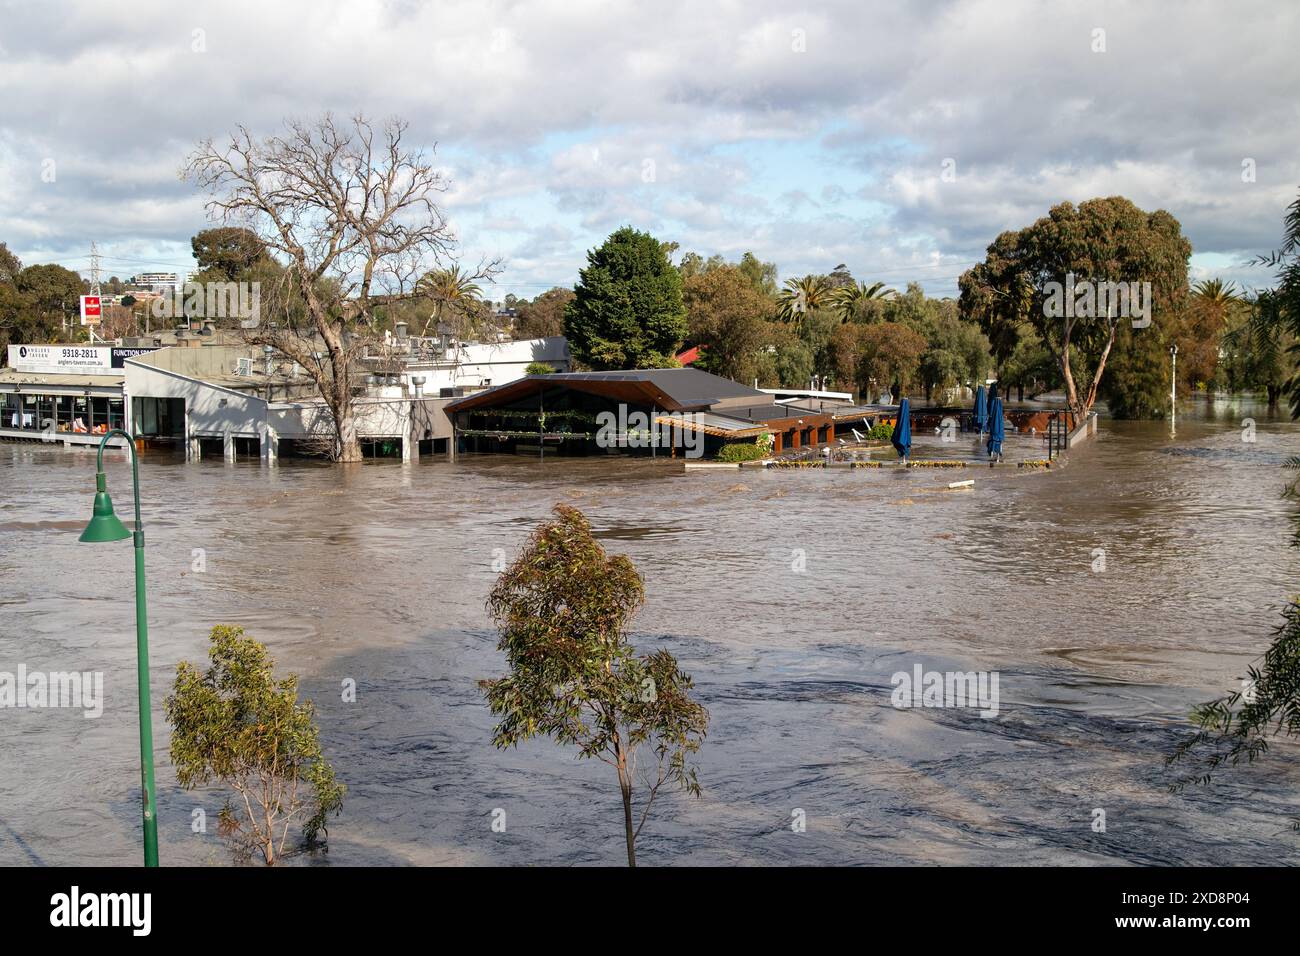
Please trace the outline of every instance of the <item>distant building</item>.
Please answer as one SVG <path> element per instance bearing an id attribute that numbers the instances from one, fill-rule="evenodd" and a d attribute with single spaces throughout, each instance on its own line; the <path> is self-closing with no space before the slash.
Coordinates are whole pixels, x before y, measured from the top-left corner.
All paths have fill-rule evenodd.
<path id="1" fill-rule="evenodd" d="M 148 272 L 135 275 L 130 280 L 130 284 L 146 288 L 154 292 L 160 292 L 172 291 L 178 283 L 178 277 L 176 273 Z"/>

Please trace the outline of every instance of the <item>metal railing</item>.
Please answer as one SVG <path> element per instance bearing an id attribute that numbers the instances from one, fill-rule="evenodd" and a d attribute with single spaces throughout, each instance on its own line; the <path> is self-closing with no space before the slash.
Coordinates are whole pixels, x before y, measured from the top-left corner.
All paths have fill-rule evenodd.
<path id="1" fill-rule="evenodd" d="M 1047 435 L 1047 457 L 1049 461 L 1054 460 L 1065 450 L 1068 433 L 1068 425 L 1065 412 L 1058 410 L 1052 412 L 1048 420 Z"/>

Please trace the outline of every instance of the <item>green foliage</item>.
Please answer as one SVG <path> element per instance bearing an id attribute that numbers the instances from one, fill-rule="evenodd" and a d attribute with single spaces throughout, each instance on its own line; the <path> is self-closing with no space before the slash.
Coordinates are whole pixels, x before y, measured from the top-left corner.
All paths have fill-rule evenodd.
<path id="1" fill-rule="evenodd" d="M 1179 349 L 1178 368 L 1181 392 L 1212 385 L 1216 381 L 1223 336 L 1234 315 L 1245 313 L 1248 309 L 1245 299 L 1234 283 L 1215 278 L 1198 282 L 1193 287 L 1183 321 L 1175 337 Z"/>
<path id="2" fill-rule="evenodd" d="M 1194 783 L 1207 784 L 1219 768 L 1252 762 L 1267 752 L 1271 738 L 1281 736 L 1300 740 L 1300 598 L 1293 597 L 1283 612 L 1283 620 L 1274 633 L 1274 639 L 1264 654 L 1261 666 L 1250 666 L 1239 690 L 1203 704 L 1193 710 L 1191 720 L 1199 730 L 1179 744 L 1166 760 L 1167 766 L 1186 761 L 1190 771 L 1174 782 L 1171 789 L 1176 791 Z M 1288 485 L 1283 497 L 1296 500 L 1299 478 Z M 1300 457 L 1291 456 L 1285 461 L 1284 467 L 1291 470 L 1300 469 Z M 1291 544 L 1300 547 L 1300 520 Z M 1292 828 L 1300 831 L 1300 818 L 1293 818 Z"/>
<path id="3" fill-rule="evenodd" d="M 799 338 L 812 358 L 813 372 L 824 377 L 834 372 L 834 358 L 832 343 L 835 333 L 843 324 L 832 307 L 825 305 L 810 310 L 803 314 L 799 323 L 795 326 Z"/>
<path id="4" fill-rule="evenodd" d="M 420 331 L 421 336 L 440 331 L 433 323 L 448 329 L 458 339 L 468 339 L 490 331 L 491 321 L 488 308 L 482 300 L 483 288 L 477 281 L 480 277 L 457 265 L 448 268 L 436 269 L 425 274 L 416 283 L 416 293 L 430 303 L 432 309 Z"/>
<path id="5" fill-rule="evenodd" d="M 962 317 L 979 322 L 1000 362 L 1013 353 L 1023 327 L 1030 326 L 1057 358 L 1068 403 L 1080 417 L 1089 410 L 1099 394 L 1108 363 L 1114 360 L 1122 373 L 1109 391 L 1134 411 L 1158 407 L 1154 356 L 1180 324 L 1187 292 L 1187 263 L 1192 249 L 1176 219 L 1163 209 L 1147 213 L 1122 196 L 1055 205 L 1044 218 L 1021 230 L 1001 233 L 988 248 L 985 260 L 963 274 L 960 281 Z M 1048 283 L 1064 283 L 1071 272 L 1077 280 L 1151 283 L 1152 325 L 1133 331 L 1130 317 L 1113 316 L 1081 317 L 1047 314 Z M 1138 335 L 1120 335 L 1121 326 Z"/>
<path id="6" fill-rule="evenodd" d="M 720 461 L 734 463 L 757 460 L 766 457 L 767 451 L 754 442 L 738 442 L 725 444 L 720 448 L 716 458 Z"/>
<path id="7" fill-rule="evenodd" d="M 752 380 L 756 372 L 758 351 L 766 336 L 765 319 L 771 308 L 770 300 L 755 291 L 750 282 L 737 267 L 724 265 L 687 277 L 683 284 L 683 301 L 687 309 L 690 340 L 703 348 L 696 366 L 710 372 L 740 381 Z"/>
<path id="8" fill-rule="evenodd" d="M 953 300 L 944 300 L 935 304 L 939 307 L 928 309 L 918 331 L 926 337 L 927 347 L 920 360 L 919 376 L 928 396 L 935 389 L 946 389 L 984 380 L 992 367 L 989 340 L 974 322 L 961 321 Z"/>
<path id="9" fill-rule="evenodd" d="M 530 302 L 519 302 L 516 306 L 517 313 L 514 325 L 514 331 L 516 339 L 524 339 L 559 336 L 564 334 L 564 315 L 566 307 L 575 298 L 572 289 L 554 288 L 543 293 Z"/>
<path id="10" fill-rule="evenodd" d="M 806 387 L 815 371 L 813 353 L 794 331 L 780 323 L 767 323 L 767 343 L 756 357 L 757 375 L 762 387 Z"/>
<path id="11" fill-rule="evenodd" d="M 638 656 L 625 636 L 629 621 L 644 600 L 643 582 L 627 556 L 608 556 L 592 534 L 588 520 L 577 509 L 557 503 L 552 520 L 540 526 L 492 590 L 486 605 L 500 633 L 499 647 L 505 654 L 509 673 L 502 679 L 480 681 L 492 713 L 499 718 L 493 744 L 502 749 L 540 735 L 577 748 L 579 757 L 598 759 L 616 768 L 623 800 L 628 864 L 635 866 L 635 843 L 661 786 L 670 781 L 693 795 L 701 793 L 695 771 L 687 759 L 698 750 L 707 729 L 708 712 L 690 697 L 692 682 L 666 650 Z M 644 744 L 654 752 L 656 768 L 644 778 L 645 796 L 639 824 L 632 824 L 637 749 Z"/>
<path id="12" fill-rule="evenodd" d="M 549 364 L 542 362 L 531 362 L 526 366 L 525 375 L 531 376 L 534 375 L 546 375 L 553 374 L 556 370 Z"/>
<path id="13" fill-rule="evenodd" d="M 22 270 L 17 279 L 17 289 L 28 297 L 36 311 L 59 316 L 79 316 L 79 300 L 85 289 L 83 281 L 78 273 L 55 264 L 32 265 Z"/>
<path id="14" fill-rule="evenodd" d="M 826 306 L 832 306 L 834 289 L 825 276 L 807 275 L 801 278 L 787 280 L 778 296 L 778 318 L 784 321 L 801 324 L 806 314 Z"/>
<path id="15" fill-rule="evenodd" d="M 1270 407 L 1276 405 L 1289 375 L 1290 356 L 1295 353 L 1295 337 L 1280 317 L 1280 301 L 1274 290 L 1263 290 L 1245 302 L 1243 310 L 1230 312 L 1220 346 L 1220 382 L 1231 391 L 1266 390 Z"/>
<path id="16" fill-rule="evenodd" d="M 1031 397 L 1043 391 L 1060 386 L 1060 374 L 1055 356 L 1044 344 L 1033 328 L 1025 324 L 1018 332 L 1014 349 L 1003 361 L 998 371 L 998 381 L 1003 387 L 1024 389 Z"/>
<path id="17" fill-rule="evenodd" d="M 887 441 L 891 439 L 893 434 L 893 425 L 890 423 L 882 423 L 875 424 L 867 433 L 867 439 L 875 441 Z"/>
<path id="18" fill-rule="evenodd" d="M 863 394 L 870 394 L 873 380 L 877 388 L 899 386 L 904 392 L 918 380 L 921 359 L 927 347 L 926 339 L 907 325 L 897 322 L 884 322 L 857 327 L 857 384 Z"/>
<path id="19" fill-rule="evenodd" d="M 889 300 L 898 294 L 894 290 L 886 287 L 882 281 L 869 284 L 864 281 L 855 282 L 850 279 L 849 283 L 835 287 L 830 296 L 833 305 L 839 312 L 843 321 L 847 322 L 856 320 L 868 302 Z"/>
<path id="20" fill-rule="evenodd" d="M 68 339 L 64 329 L 65 320 L 71 322 L 72 336 L 78 339 L 84 338 L 85 332 L 78 323 L 79 298 L 85 291 L 85 284 L 77 273 L 58 265 L 46 264 L 23 268 L 16 257 L 0 243 L 0 349 L 5 349 L 9 344 L 54 342 Z"/>
<path id="21" fill-rule="evenodd" d="M 671 264 L 662 244 L 652 236 L 625 226 L 612 234 L 601 246 L 588 252 L 588 266 L 581 271 L 574 298 L 565 309 L 565 334 L 576 359 L 595 370 L 677 366 L 675 355 L 687 332 L 687 313 L 682 301 L 682 276 Z"/>
<path id="22" fill-rule="evenodd" d="M 1105 399 L 1112 417 L 1118 419 L 1157 419 L 1165 417 L 1169 409 L 1171 359 L 1164 335 L 1155 326 L 1134 330 L 1124 321 L 1117 330 L 1115 345 L 1100 392 Z"/>
<path id="23" fill-rule="evenodd" d="M 763 262 L 756 257 L 753 252 L 746 251 L 737 265 L 738 269 L 746 278 L 754 290 L 765 297 L 770 298 L 775 296 L 777 287 L 777 267 L 775 263 Z"/>
<path id="24" fill-rule="evenodd" d="M 172 726 L 171 756 L 180 785 L 189 790 L 218 780 L 234 790 L 240 805 L 228 801 L 220 813 L 220 831 L 242 853 L 260 853 L 268 866 L 282 856 L 292 824 L 299 820 L 306 845 L 319 843 L 329 814 L 338 814 L 347 788 L 336 782 L 334 771 L 322 754 L 311 702 L 298 703 L 298 676 L 274 679 L 274 663 L 264 646 L 233 625 L 213 627 L 206 672 L 186 661 L 179 663 L 173 693 L 165 701 L 165 713 Z"/>
<path id="25" fill-rule="evenodd" d="M 212 281 L 247 281 L 247 273 L 256 265 L 267 258 L 266 247 L 257 234 L 247 229 L 235 227 L 217 227 L 199 231 L 191 240 L 193 254 L 201 272 L 206 273 Z"/>
<path id="26" fill-rule="evenodd" d="M 922 385 L 928 397 L 935 388 L 949 388 L 984 378 L 991 366 L 988 341 L 974 322 L 961 320 L 954 300 L 929 298 L 918 283 L 910 283 L 905 292 L 899 295 L 877 284 L 870 286 L 843 287 L 835 291 L 842 301 L 852 296 L 853 308 L 840 314 L 852 320 L 833 331 L 828 344 L 828 365 L 840 387 L 856 386 L 864 395 L 871 391 L 871 379 L 876 379 L 876 387 Z"/>
<path id="27" fill-rule="evenodd" d="M 17 279 L 22 270 L 22 264 L 16 255 L 12 253 L 4 242 L 0 242 L 0 284 L 16 285 Z"/>
<path id="28" fill-rule="evenodd" d="M 1242 689 L 1198 706 L 1190 717 L 1198 729 L 1194 735 L 1180 743 L 1168 759 L 1169 764 L 1188 761 L 1190 772 L 1174 783 L 1175 790 L 1193 783 L 1208 783 L 1220 767 L 1252 762 L 1268 750 L 1270 738 L 1280 735 L 1300 739 L 1300 600 L 1293 600 L 1283 612 L 1283 623 L 1275 630 L 1275 638 L 1265 653 L 1261 666 L 1248 668 Z M 1300 819 L 1295 819 L 1292 828 L 1300 830 Z"/>
<path id="29" fill-rule="evenodd" d="M 1288 340 L 1286 370 L 1289 377 L 1284 385 L 1290 397 L 1292 418 L 1300 417 L 1300 343 L 1300 295 L 1300 197 L 1287 208 L 1284 220 L 1283 244 L 1279 249 L 1256 260 L 1257 264 L 1276 267 L 1277 287 L 1259 295 L 1260 307 L 1256 309 L 1252 318 L 1252 336 L 1266 348 L 1275 348 L 1284 339 Z M 1275 398 L 1270 388 L 1270 405 Z"/>

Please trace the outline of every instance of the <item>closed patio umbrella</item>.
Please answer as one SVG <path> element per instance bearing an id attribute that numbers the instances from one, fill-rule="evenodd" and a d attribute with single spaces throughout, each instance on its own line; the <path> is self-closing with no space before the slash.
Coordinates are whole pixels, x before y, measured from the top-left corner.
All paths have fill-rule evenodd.
<path id="1" fill-rule="evenodd" d="M 1005 430 L 1002 399 L 995 397 L 992 407 L 987 448 L 990 458 L 996 457 L 1000 459 L 1002 455 L 1002 446 L 1005 436 Z"/>
<path id="2" fill-rule="evenodd" d="M 979 385 L 976 391 L 974 409 L 974 423 L 978 432 L 982 435 L 985 430 L 988 422 L 988 396 L 984 385 Z"/>
<path id="3" fill-rule="evenodd" d="M 891 438 L 891 442 L 902 459 L 906 461 L 910 453 L 910 449 L 912 444 L 910 422 L 910 407 L 909 400 L 905 397 L 900 400 L 898 416 Z"/>

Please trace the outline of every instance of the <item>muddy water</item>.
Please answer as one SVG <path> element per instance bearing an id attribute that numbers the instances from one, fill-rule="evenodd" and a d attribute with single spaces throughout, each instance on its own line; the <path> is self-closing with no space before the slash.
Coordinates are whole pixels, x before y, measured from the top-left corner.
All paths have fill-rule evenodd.
<path id="1" fill-rule="evenodd" d="M 703 799 L 664 798 L 639 843 L 645 864 L 1122 863 L 1300 863 L 1300 844 L 1285 822 L 1300 811 L 1300 759 L 1284 748 L 1213 786 L 1170 795 L 1162 762 L 1192 704 L 1229 689 L 1264 647 L 1300 568 L 1300 550 L 1287 547 L 1291 507 L 1279 499 L 1283 458 L 1300 452 L 1300 429 L 1236 402 L 1196 409 L 1177 424 L 1104 423 L 1099 440 L 1051 474 L 973 469 L 974 489 L 948 492 L 949 471 L 684 472 L 665 462 L 484 458 L 339 468 L 285 461 L 277 468 L 147 457 L 143 465 L 163 863 L 228 863 L 214 832 L 192 832 L 196 808 L 213 824 L 222 797 L 176 787 L 160 705 L 179 659 L 200 659 L 212 624 L 235 622 L 269 645 L 282 668 L 297 670 L 319 709 L 324 742 L 350 792 L 327 854 L 299 860 L 311 864 L 619 864 L 621 811 L 610 769 L 543 741 L 498 753 L 475 681 L 503 670 L 483 605 L 497 554 L 511 554 L 556 500 L 587 511 L 607 548 L 630 554 L 647 581 L 647 604 L 635 623 L 638 646 L 668 646 L 694 678 L 713 719 L 699 762 Z M 98 720 L 70 710 L 0 709 L 0 864 L 136 863 L 139 819 L 130 544 L 87 546 L 75 541 L 93 494 L 93 455 L 32 445 L 0 445 L 0 671 L 103 671 L 106 703 Z M 967 709 L 893 709 L 890 676 L 920 663 L 925 669 L 998 671 L 1001 713 L 988 720 Z M 129 468 L 114 455 L 108 477 L 120 510 L 129 502 Z M 1028 436 L 1010 436 L 1010 458 L 1040 456 Z M 1241 441 L 1242 416 L 1258 419 L 1257 442 Z M 915 457 L 950 453 L 925 435 Z M 344 679 L 357 681 L 356 703 L 341 701 Z M 1106 810 L 1106 833 L 1093 832 L 1093 809 Z M 793 811 L 804 811 L 807 832 L 791 832 Z M 496 808 L 506 811 L 505 833 L 490 829 Z"/>

